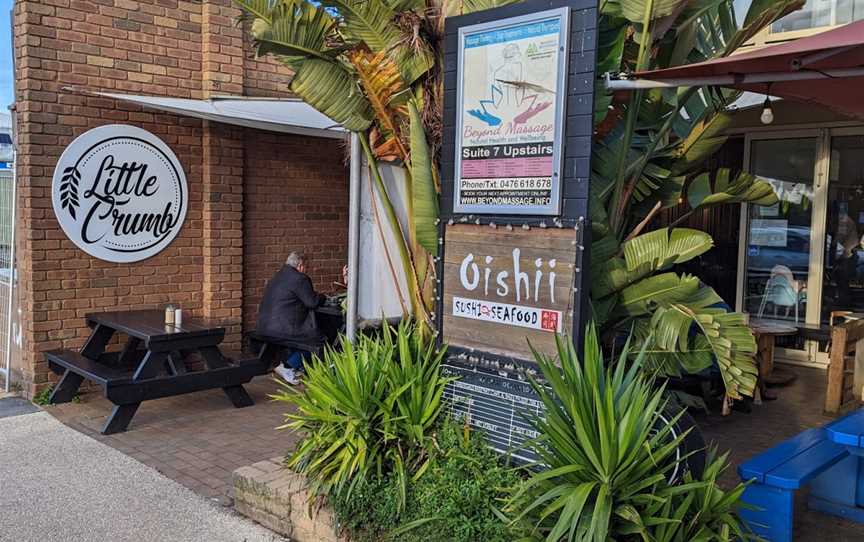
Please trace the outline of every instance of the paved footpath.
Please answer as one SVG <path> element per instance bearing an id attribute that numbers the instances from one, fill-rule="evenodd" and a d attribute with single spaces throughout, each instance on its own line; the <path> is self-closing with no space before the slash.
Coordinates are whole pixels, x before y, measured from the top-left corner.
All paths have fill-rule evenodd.
<path id="1" fill-rule="evenodd" d="M 22 542 L 82 541 L 145 542 L 149 541 L 268 542 L 285 540 L 270 531 L 207 500 L 141 463 L 93 439 L 63 425 L 47 413 L 40 411 L 27 413 L 31 409 L 19 399 L 0 399 L 0 540 Z"/>

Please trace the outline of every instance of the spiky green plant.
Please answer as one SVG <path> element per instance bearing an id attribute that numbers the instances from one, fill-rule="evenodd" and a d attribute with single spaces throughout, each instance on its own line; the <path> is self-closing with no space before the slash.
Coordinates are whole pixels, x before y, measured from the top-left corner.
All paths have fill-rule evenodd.
<path id="1" fill-rule="evenodd" d="M 726 493 L 715 483 L 726 465 L 726 457 L 709 453 L 708 466 L 699 474 L 680 468 L 688 458 L 677 454 L 690 431 L 681 432 L 678 423 L 683 411 L 670 418 L 664 390 L 642 367 L 647 357 L 644 351 L 633 352 L 627 343 L 614 363 L 606 363 L 593 324 L 587 329 L 581 362 L 569 340 L 559 338 L 556 360 L 535 352 L 545 383 L 531 382 L 544 406 L 544 417 L 533 417 L 532 424 L 540 436 L 528 444 L 539 459 L 539 467 L 531 470 L 527 481 L 515 490 L 505 509 L 512 526 L 530 534 L 522 540 L 605 542 L 609 540 L 658 542 L 727 541 L 736 536 L 746 539 L 746 531 L 738 515 L 743 484 Z M 685 473 L 674 477 L 673 470 Z"/>
<path id="2" fill-rule="evenodd" d="M 322 358 L 314 358 L 307 366 L 303 388 L 285 387 L 273 398 L 297 406 L 286 415 L 286 423 L 281 427 L 301 432 L 304 437 L 287 459 L 287 466 L 309 477 L 312 495 L 341 494 L 351 491 L 358 481 L 371 474 L 378 476 L 394 473 L 400 481 L 403 498 L 409 478 L 419 476 L 426 468 L 432 447 L 431 436 L 442 410 L 442 395 L 448 379 L 441 376 L 440 363 L 445 352 L 423 336 L 415 325 L 402 323 L 396 330 L 386 324 L 377 337 L 361 336 L 355 345 L 343 338 L 338 349 L 328 348 Z"/>
<path id="3" fill-rule="evenodd" d="M 664 390 L 641 370 L 644 354 L 637 355 L 631 364 L 629 346 L 623 348 L 618 362 L 607 367 L 593 324 L 587 329 L 582 360 L 578 359 L 572 343 L 559 337 L 556 360 L 535 352 L 545 383 L 531 382 L 544 406 L 544 417 L 533 418 L 532 425 L 541 436 L 529 445 L 543 465 L 513 497 L 508 509 L 515 514 L 513 524 L 526 520 L 532 527 L 536 539 L 542 538 L 550 542 L 581 540 L 604 542 L 618 533 L 617 511 L 626 506 L 638 506 L 651 495 L 655 486 L 665 479 L 665 473 L 676 465 L 672 455 L 687 435 L 671 433 L 677 417 L 664 424 L 661 414 L 665 401 Z"/>

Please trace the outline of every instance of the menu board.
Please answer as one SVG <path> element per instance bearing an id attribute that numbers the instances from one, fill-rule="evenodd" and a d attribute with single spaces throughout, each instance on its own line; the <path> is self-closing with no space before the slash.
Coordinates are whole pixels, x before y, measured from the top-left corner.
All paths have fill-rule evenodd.
<path id="1" fill-rule="evenodd" d="M 474 367 L 451 358 L 443 366 L 443 375 L 459 378 L 446 386 L 444 396 L 449 412 L 454 418 L 467 421 L 471 426 L 483 432 L 490 447 L 503 454 L 507 454 L 518 463 L 531 463 L 539 459 L 525 443 L 539 436 L 531 423 L 532 417 L 543 417 L 543 403 L 525 378 L 512 371 L 504 371 L 491 367 Z"/>
<path id="2" fill-rule="evenodd" d="M 455 213 L 553 215 L 560 212 L 560 184 L 568 54 L 569 8 L 540 12 L 459 28 L 456 153 Z"/>

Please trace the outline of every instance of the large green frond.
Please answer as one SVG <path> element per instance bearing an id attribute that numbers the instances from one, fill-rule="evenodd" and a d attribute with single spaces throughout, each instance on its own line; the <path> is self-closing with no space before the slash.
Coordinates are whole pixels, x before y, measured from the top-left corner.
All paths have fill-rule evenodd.
<path id="1" fill-rule="evenodd" d="M 687 197 L 689 205 L 695 209 L 725 204 L 747 202 L 758 205 L 772 205 L 778 202 L 777 196 L 772 186 L 765 180 L 745 172 L 741 172 L 732 180 L 729 168 L 721 168 L 715 172 L 713 186 L 710 172 L 702 173 L 693 180 L 687 190 Z"/>
<path id="2" fill-rule="evenodd" d="M 370 104 L 357 86 L 355 80 L 341 64 L 313 59 L 302 63 L 291 83 L 291 90 L 312 106 L 350 131 L 362 131 L 369 127 L 373 117 Z"/>
<path id="3" fill-rule="evenodd" d="M 428 252 L 433 255 L 438 255 L 438 197 L 433 177 L 433 164 L 431 154 L 427 142 L 423 123 L 414 101 L 408 102 L 410 121 L 410 135 L 411 147 L 410 166 L 412 189 L 414 223 L 417 242 Z"/>

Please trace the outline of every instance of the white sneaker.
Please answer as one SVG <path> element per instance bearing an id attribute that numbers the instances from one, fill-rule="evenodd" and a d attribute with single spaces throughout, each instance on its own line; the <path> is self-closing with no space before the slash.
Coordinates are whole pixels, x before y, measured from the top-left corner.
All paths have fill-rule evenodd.
<path id="1" fill-rule="evenodd" d="M 280 365 L 275 368 L 275 372 L 288 384 L 294 386 L 300 384 L 298 376 L 293 369 L 289 368 Z"/>

